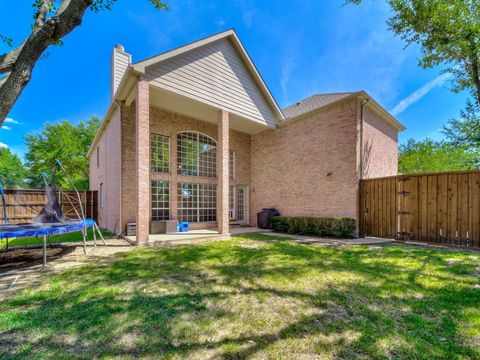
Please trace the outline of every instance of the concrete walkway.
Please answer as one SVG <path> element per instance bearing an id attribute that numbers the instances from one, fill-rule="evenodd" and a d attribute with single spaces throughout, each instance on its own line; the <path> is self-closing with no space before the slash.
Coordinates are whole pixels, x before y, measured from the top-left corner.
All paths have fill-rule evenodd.
<path id="1" fill-rule="evenodd" d="M 279 237 L 285 237 L 293 239 L 296 243 L 308 245 L 316 245 L 314 244 L 323 245 L 349 246 L 358 245 L 375 245 L 388 243 L 392 243 L 395 241 L 392 239 L 376 238 L 369 238 L 371 237 L 363 238 L 342 239 L 330 238 L 322 238 L 310 236 L 299 235 L 279 233 L 273 232 L 269 232 L 268 235 Z"/>

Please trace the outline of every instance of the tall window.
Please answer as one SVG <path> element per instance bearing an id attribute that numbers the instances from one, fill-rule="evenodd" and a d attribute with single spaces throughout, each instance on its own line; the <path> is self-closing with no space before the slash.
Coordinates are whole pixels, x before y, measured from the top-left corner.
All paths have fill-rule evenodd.
<path id="1" fill-rule="evenodd" d="M 96 153 L 96 155 L 97 169 L 100 165 L 100 146 L 97 146 Z"/>
<path id="2" fill-rule="evenodd" d="M 235 188 L 232 186 L 230 186 L 229 191 L 229 217 L 230 219 L 234 219 L 235 217 Z"/>
<path id="3" fill-rule="evenodd" d="M 230 150 L 229 153 L 229 175 L 230 179 L 234 179 L 235 175 L 235 152 L 234 150 Z"/>
<path id="4" fill-rule="evenodd" d="M 152 133 L 151 136 L 151 170 L 154 172 L 167 173 L 169 172 L 170 144 L 170 137 Z"/>
<path id="5" fill-rule="evenodd" d="M 217 203 L 217 186 L 210 184 L 179 183 L 177 188 L 178 194 L 178 221 L 199 222 L 216 221 Z"/>
<path id="6" fill-rule="evenodd" d="M 103 183 L 100 183 L 99 190 L 99 202 L 100 208 L 103 208 L 104 206 L 104 198 Z"/>
<path id="7" fill-rule="evenodd" d="M 152 216 L 152 220 L 169 220 L 169 181 L 164 181 L 152 180 L 151 185 L 151 202 Z"/>
<path id="8" fill-rule="evenodd" d="M 191 132 L 182 132 L 177 135 L 177 147 L 178 169 L 178 174 L 184 175 L 216 178 L 216 142 L 212 139 L 202 134 Z"/>

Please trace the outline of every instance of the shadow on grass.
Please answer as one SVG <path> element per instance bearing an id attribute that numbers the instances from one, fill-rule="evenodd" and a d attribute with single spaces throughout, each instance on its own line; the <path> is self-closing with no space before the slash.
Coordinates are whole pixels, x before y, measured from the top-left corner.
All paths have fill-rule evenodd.
<path id="1" fill-rule="evenodd" d="M 365 247 L 345 248 L 303 246 L 254 234 L 228 242 L 218 242 L 167 249 L 142 249 L 118 255 L 116 262 L 83 267 L 47 279 L 48 288 L 27 291 L 0 305 L 0 357 L 83 358 L 118 356 L 166 358 L 205 357 L 213 355 L 226 358 L 273 357 L 331 356 L 339 358 L 380 357 L 411 358 L 451 358 L 458 357 L 479 358 L 478 346 L 480 330 L 480 294 L 477 288 L 479 258 L 468 254 L 385 246 L 375 249 Z"/>

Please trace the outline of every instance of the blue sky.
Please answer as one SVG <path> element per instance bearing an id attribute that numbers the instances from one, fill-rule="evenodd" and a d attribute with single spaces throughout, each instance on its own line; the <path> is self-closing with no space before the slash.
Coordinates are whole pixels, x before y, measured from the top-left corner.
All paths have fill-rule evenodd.
<path id="1" fill-rule="evenodd" d="M 119 42 L 137 61 L 217 32 L 231 28 L 236 30 L 279 104 L 283 107 L 316 93 L 366 90 L 388 110 L 392 110 L 408 129 L 399 136 L 402 143 L 409 137 L 420 139 L 427 137 L 441 138 L 441 128 L 449 119 L 458 115 L 467 98 L 466 94 L 453 94 L 449 89 L 449 79 L 438 69 L 425 70 L 418 67 L 419 48 L 414 46 L 406 48 L 404 43 L 387 30 L 385 22 L 389 15 L 389 7 L 380 1 L 366 0 L 362 6 L 342 6 L 343 0 L 264 1 L 244 0 L 215 1 L 201 0 L 169 0 L 169 12 L 156 11 L 147 0 L 119 0 L 112 10 L 95 14 L 88 11 L 81 26 L 64 39 L 64 46 L 50 48 L 47 55 L 37 64 L 31 81 L 12 110 L 0 133 L 0 143 L 5 144 L 21 156 L 25 150 L 23 137 L 28 133 L 39 131 L 45 122 L 56 122 L 66 119 L 73 122 L 87 119 L 92 115 L 103 116 L 109 103 L 109 71 L 111 48 Z M 2 1 L 2 12 L 16 15 L 5 17 L 0 24 L 0 33 L 13 38 L 16 45 L 27 36 L 32 22 L 31 1 Z"/>

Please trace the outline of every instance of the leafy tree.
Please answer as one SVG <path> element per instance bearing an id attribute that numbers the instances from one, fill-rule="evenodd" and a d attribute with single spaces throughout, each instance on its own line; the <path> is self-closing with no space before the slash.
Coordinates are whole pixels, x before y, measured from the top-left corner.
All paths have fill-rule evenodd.
<path id="1" fill-rule="evenodd" d="M 24 187 L 26 178 L 27 171 L 24 165 L 18 156 L 9 149 L 8 148 L 0 147 L 0 182 L 7 188 Z"/>
<path id="2" fill-rule="evenodd" d="M 465 90 L 469 91 L 472 97 L 467 103 L 466 108 L 460 113 L 460 118 L 450 120 L 444 128 L 444 133 L 452 144 L 459 147 L 470 146 L 475 154 L 480 154 L 480 0 L 388 0 L 393 12 L 387 23 L 390 29 L 409 44 L 417 44 L 421 46 L 422 55 L 419 61 L 419 65 L 424 68 L 431 68 L 441 65 L 445 67 L 444 71 L 453 74 L 453 92 Z M 346 0 L 347 3 L 359 4 L 363 0 Z"/>
<path id="3" fill-rule="evenodd" d="M 0 79 L 0 126 L 4 120 L 23 90 L 30 80 L 35 65 L 47 48 L 52 45 L 61 45 L 63 38 L 81 24 L 84 15 L 87 9 L 97 12 L 104 10 L 110 10 L 112 5 L 118 0 L 32 0 L 34 11 L 34 21 L 29 35 L 18 47 L 6 53 L 0 55 L 0 74 L 7 74 Z M 162 0 L 148 0 L 158 9 L 167 10 L 167 6 Z M 4 34 L 0 34 L 0 41 L 10 47 L 13 45 L 13 40 Z"/>
<path id="4" fill-rule="evenodd" d="M 442 141 L 435 141 L 430 139 L 426 139 L 422 141 L 416 141 L 413 139 L 409 139 L 406 144 L 400 145 L 399 164 L 399 172 L 404 173 L 417 173 L 432 172 L 466 170 L 474 169 L 478 167 L 477 160 L 478 156 L 472 148 L 465 146 L 459 146 L 450 142 Z"/>
<path id="5" fill-rule="evenodd" d="M 461 111 L 461 119 L 453 119 L 449 121 L 447 125 L 443 127 L 443 132 L 452 143 L 458 146 L 468 146 L 475 149 L 480 156 L 480 105 L 476 105 L 469 101 L 465 110 Z M 478 161 L 480 162 L 480 157 Z"/>
<path id="6" fill-rule="evenodd" d="M 37 186 L 42 186 L 42 173 L 50 174 L 56 160 L 60 160 L 76 187 L 80 190 L 84 190 L 88 189 L 89 168 L 89 162 L 86 156 L 88 150 L 100 123 L 100 118 L 93 116 L 86 122 L 81 121 L 78 125 L 74 125 L 67 121 L 65 121 L 54 124 L 47 123 L 41 132 L 27 135 L 25 139 L 28 149 L 25 155 L 31 178 Z M 70 189 L 71 185 L 66 177 L 59 173 L 58 184 L 65 189 Z"/>

